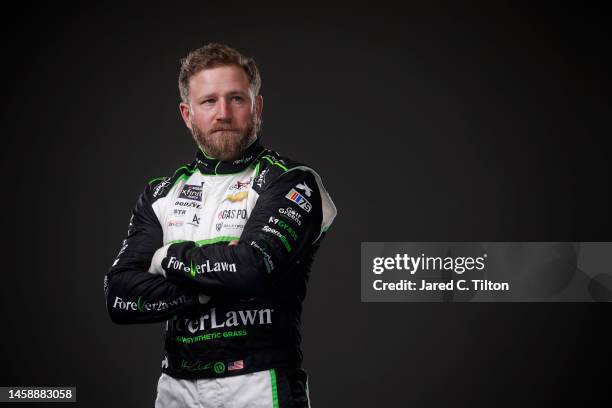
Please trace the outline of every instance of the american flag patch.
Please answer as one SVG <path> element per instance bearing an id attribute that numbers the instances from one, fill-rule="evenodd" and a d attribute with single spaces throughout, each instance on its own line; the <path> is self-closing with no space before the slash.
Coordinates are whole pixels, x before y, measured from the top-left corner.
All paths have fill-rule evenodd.
<path id="1" fill-rule="evenodd" d="M 303 209 L 307 212 L 311 212 L 310 211 L 312 207 L 309 201 L 293 188 L 292 188 L 286 196 L 289 200 L 297 204 Z"/>
<path id="2" fill-rule="evenodd" d="M 235 361 L 228 364 L 227 369 L 229 371 L 240 370 L 244 368 L 243 361 L 244 360 L 237 360 L 239 361 Z"/>

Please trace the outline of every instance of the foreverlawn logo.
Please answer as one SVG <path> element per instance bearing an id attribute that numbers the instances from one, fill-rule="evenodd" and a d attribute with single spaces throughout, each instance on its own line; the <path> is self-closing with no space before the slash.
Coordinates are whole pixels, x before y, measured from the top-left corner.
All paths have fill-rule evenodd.
<path id="1" fill-rule="evenodd" d="M 196 201 L 202 201 L 203 182 L 199 185 L 187 185 L 189 184 L 184 185 L 180 193 L 179 198 L 181 198 Z"/>
<path id="2" fill-rule="evenodd" d="M 177 298 L 165 301 L 162 300 L 154 302 L 149 302 L 142 297 L 138 297 L 136 301 L 124 301 L 121 297 L 116 297 L 113 304 L 113 308 L 126 311 L 136 311 L 140 312 L 157 311 L 165 310 L 171 307 L 178 306 L 185 303 L 187 300 L 185 295 L 182 295 Z"/>
<path id="3" fill-rule="evenodd" d="M 206 262 L 202 264 L 194 264 L 192 260 L 189 266 L 185 265 L 185 263 L 172 256 L 171 255 L 166 268 L 177 270 L 181 270 L 193 277 L 200 274 L 215 272 L 236 272 L 236 264 L 227 262 L 210 262 L 210 260 L 206 260 Z"/>
<path id="4" fill-rule="evenodd" d="M 221 312 L 217 316 L 217 311 L 215 307 L 211 307 L 210 312 L 193 319 L 187 318 L 181 318 L 174 320 L 170 323 L 175 331 L 180 334 L 185 333 L 195 334 L 197 333 L 206 332 L 201 339 L 185 340 L 188 341 L 197 341 L 217 339 L 222 338 L 244 336 L 248 334 L 239 330 L 221 333 L 219 332 L 208 332 L 208 331 L 222 328 L 231 329 L 241 326 L 245 328 L 249 326 L 263 326 L 272 324 L 272 315 L 274 310 L 269 308 L 263 309 L 235 310 L 230 310 L 225 313 Z"/>

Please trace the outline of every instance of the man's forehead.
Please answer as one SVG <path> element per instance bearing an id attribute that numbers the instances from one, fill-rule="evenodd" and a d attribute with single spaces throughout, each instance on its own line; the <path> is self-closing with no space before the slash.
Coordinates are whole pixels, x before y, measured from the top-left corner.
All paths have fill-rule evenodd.
<path id="1" fill-rule="evenodd" d="M 234 65 L 228 65 L 204 69 L 192 76 L 189 83 L 190 87 L 190 93 L 197 96 L 202 94 L 213 93 L 240 92 L 248 92 L 249 88 L 249 83 L 247 75 L 242 68 Z"/>

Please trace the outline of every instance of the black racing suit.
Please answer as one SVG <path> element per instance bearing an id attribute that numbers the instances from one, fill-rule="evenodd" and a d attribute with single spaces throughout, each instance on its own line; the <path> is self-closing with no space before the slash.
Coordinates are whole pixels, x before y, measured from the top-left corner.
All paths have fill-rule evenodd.
<path id="1" fill-rule="evenodd" d="M 173 176 L 155 179 L 149 182 L 134 208 L 125 240 L 117 257 L 105 278 L 104 287 L 108 312 L 115 323 L 124 324 L 166 321 L 165 353 L 161 371 L 175 378 L 206 378 L 231 376 L 275 368 L 299 368 L 302 360 L 300 330 L 302 305 L 313 258 L 326 231 L 336 214 L 336 209 L 316 172 L 264 148 L 256 141 L 247 148 L 242 158 L 229 163 L 209 158 L 199 150 L 193 162 L 178 169 Z M 227 245 L 237 240 L 237 245 Z"/>

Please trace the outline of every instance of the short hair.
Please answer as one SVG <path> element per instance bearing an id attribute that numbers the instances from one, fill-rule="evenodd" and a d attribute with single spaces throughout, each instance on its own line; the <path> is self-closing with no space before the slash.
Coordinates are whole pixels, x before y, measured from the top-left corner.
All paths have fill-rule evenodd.
<path id="1" fill-rule="evenodd" d="M 261 83 L 261 78 L 254 59 L 250 57 L 246 57 L 236 50 L 226 45 L 215 43 L 211 43 L 189 53 L 185 58 L 181 59 L 181 66 L 178 83 L 181 100 L 185 103 L 189 103 L 189 83 L 191 78 L 202 70 L 223 66 L 234 65 L 243 69 L 246 74 L 249 81 L 249 86 L 254 96 L 259 94 Z"/>

